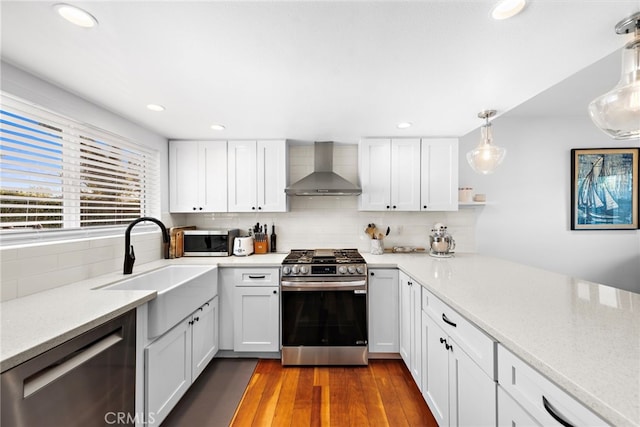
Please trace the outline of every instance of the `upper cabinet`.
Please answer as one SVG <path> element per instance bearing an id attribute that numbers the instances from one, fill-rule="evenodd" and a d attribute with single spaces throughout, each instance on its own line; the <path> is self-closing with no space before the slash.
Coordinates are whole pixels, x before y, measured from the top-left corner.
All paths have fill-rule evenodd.
<path id="1" fill-rule="evenodd" d="M 360 180 L 362 187 L 362 193 L 360 197 L 360 210 L 373 211 L 420 211 L 420 139 L 365 139 L 360 142 L 359 149 L 359 162 Z"/>
<path id="2" fill-rule="evenodd" d="M 283 212 L 287 210 L 287 199 L 284 191 L 287 183 L 287 153 L 285 140 L 250 140 L 246 141 L 228 141 L 228 212 Z"/>
<path id="3" fill-rule="evenodd" d="M 170 141 L 169 167 L 170 197 L 170 211 L 175 213 L 198 212 L 227 212 L 227 141 Z"/>
<path id="4" fill-rule="evenodd" d="M 359 209 L 366 211 L 449 211 L 458 209 L 458 140 L 450 138 L 429 139 L 425 138 L 379 139 L 363 139 L 359 146 L 359 169 L 362 188 Z"/>
<path id="5" fill-rule="evenodd" d="M 422 139 L 421 152 L 421 210 L 428 211 L 458 211 L 458 139 L 448 138 L 446 139 Z"/>

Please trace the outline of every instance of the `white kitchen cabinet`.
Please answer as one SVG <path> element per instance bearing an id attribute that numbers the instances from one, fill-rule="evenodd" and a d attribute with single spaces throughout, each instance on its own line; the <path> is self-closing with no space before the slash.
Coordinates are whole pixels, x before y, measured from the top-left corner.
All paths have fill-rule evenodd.
<path id="1" fill-rule="evenodd" d="M 511 413 L 514 409 L 528 414 L 533 425 L 554 426 L 559 425 L 590 426 L 603 426 L 608 424 L 576 400 L 500 344 L 497 351 L 498 365 L 498 378 L 499 386 L 507 397 L 513 398 L 513 403 L 505 398 L 498 400 L 498 413 L 508 414 L 499 419 L 499 426 L 511 426 Z M 512 411 L 508 411 L 510 406 Z"/>
<path id="2" fill-rule="evenodd" d="M 287 153 L 285 140 L 248 140 L 244 141 L 228 141 L 228 212 L 285 212 L 287 208 L 287 198 L 284 192 L 287 182 Z"/>
<path id="3" fill-rule="evenodd" d="M 216 296 L 195 311 L 191 316 L 184 320 L 145 348 L 145 403 L 146 413 L 152 415 L 156 423 L 160 423 L 168 414 L 215 355 L 218 348 L 217 318 L 218 312 L 218 297 Z"/>
<path id="4" fill-rule="evenodd" d="M 485 426 L 492 426 L 496 424 L 496 384 L 491 374 L 493 370 L 486 372 L 464 349 L 473 345 L 478 339 L 477 333 L 485 340 L 489 347 L 493 347 L 493 341 L 477 329 L 466 336 L 468 322 L 438 300 L 446 309 L 443 317 L 433 317 L 435 297 L 423 288 L 422 335 L 422 393 L 439 425 L 444 426 L 472 425 Z M 463 327 L 462 333 L 454 328 Z M 449 332 L 453 328 L 457 333 Z"/>
<path id="5" fill-rule="evenodd" d="M 234 301 L 233 297 L 235 288 L 234 277 L 236 268 L 219 268 L 219 296 L 220 300 L 219 311 L 219 342 L 220 350 L 233 350 L 234 338 L 234 329 L 233 325 L 234 321 Z"/>
<path id="6" fill-rule="evenodd" d="M 399 353 L 399 274 L 397 269 L 369 269 L 368 292 L 368 304 L 369 332 L 368 345 L 370 353 Z"/>
<path id="7" fill-rule="evenodd" d="M 358 209 L 366 211 L 420 211 L 420 139 L 406 139 L 363 139 L 359 145 L 359 168 L 362 193 L 359 197 L 360 204 Z"/>
<path id="8" fill-rule="evenodd" d="M 422 368 L 421 320 L 421 294 L 422 286 L 404 273 L 400 272 L 399 277 L 400 323 L 400 339 L 399 344 L 400 350 L 400 354 L 411 373 L 417 385 L 421 390 L 422 376 L 421 372 Z"/>
<path id="9" fill-rule="evenodd" d="M 423 138 L 421 142 L 421 166 L 420 203 L 422 211 L 458 211 L 458 139 L 452 138 L 429 139 Z"/>
<path id="10" fill-rule="evenodd" d="M 169 156 L 170 212 L 180 213 L 193 212 L 227 212 L 227 145 L 226 141 L 169 141 L 170 152 Z"/>
<path id="11" fill-rule="evenodd" d="M 279 268 L 235 268 L 229 273 L 233 279 L 233 350 L 237 352 L 276 352 L 280 350 L 279 339 Z"/>
<path id="12" fill-rule="evenodd" d="M 542 427 L 542 425 L 537 421 L 506 393 L 502 387 L 498 384 L 497 403 L 498 410 L 497 415 L 498 416 L 497 425 L 510 427 L 514 426 L 523 427 Z"/>
<path id="13" fill-rule="evenodd" d="M 192 381 L 195 381 L 213 358 L 218 351 L 219 347 L 219 330 L 218 326 L 219 320 L 219 298 L 215 297 L 211 301 L 204 304 L 193 316 L 193 324 L 192 337 L 193 341 L 192 350 Z"/>

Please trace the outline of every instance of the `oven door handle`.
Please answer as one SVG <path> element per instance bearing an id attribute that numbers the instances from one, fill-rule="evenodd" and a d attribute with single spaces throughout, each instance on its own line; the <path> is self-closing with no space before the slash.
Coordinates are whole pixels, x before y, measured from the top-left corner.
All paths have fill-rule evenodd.
<path id="1" fill-rule="evenodd" d="M 282 291 L 307 291 L 330 290 L 366 290 L 366 280 L 351 281 L 305 281 L 301 282 L 295 281 L 281 281 Z"/>

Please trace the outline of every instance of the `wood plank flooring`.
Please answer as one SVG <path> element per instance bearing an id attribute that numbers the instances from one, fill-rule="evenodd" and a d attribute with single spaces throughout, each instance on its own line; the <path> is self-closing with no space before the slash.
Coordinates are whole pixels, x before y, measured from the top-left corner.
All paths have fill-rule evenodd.
<path id="1" fill-rule="evenodd" d="M 332 426 L 336 427 L 347 426 L 438 426 L 411 376 L 401 360 L 369 360 L 369 366 L 357 367 L 283 367 L 279 360 L 260 360 L 246 390 L 230 425 L 234 427 L 255 426 Z"/>

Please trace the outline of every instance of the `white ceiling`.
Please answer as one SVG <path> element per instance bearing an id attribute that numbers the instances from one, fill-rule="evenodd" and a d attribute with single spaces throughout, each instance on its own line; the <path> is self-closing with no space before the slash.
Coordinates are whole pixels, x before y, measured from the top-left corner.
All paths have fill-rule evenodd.
<path id="1" fill-rule="evenodd" d="M 616 35 L 613 28 L 618 21 L 640 10 L 640 0 L 530 0 L 523 13 L 508 21 L 495 21 L 489 16 L 494 0 L 244 2 L 240 1 L 72 1 L 98 18 L 99 26 L 90 30 L 74 27 L 54 14 L 51 1 L 1 1 L 1 58 L 171 139 L 281 138 L 354 142 L 364 136 L 413 135 L 462 136 L 482 124 L 476 113 L 490 107 L 503 114 L 620 48 L 629 38 Z M 157 114 L 144 108 L 149 103 L 163 104 L 167 110 Z M 574 104 L 567 102 L 551 113 L 575 112 Z M 414 122 L 410 129 L 395 129 L 400 121 Z M 619 69 L 601 78 L 615 83 Z M 212 123 L 224 123 L 225 131 L 210 130 Z M 589 94 L 589 81 L 580 84 L 581 92 Z"/>

